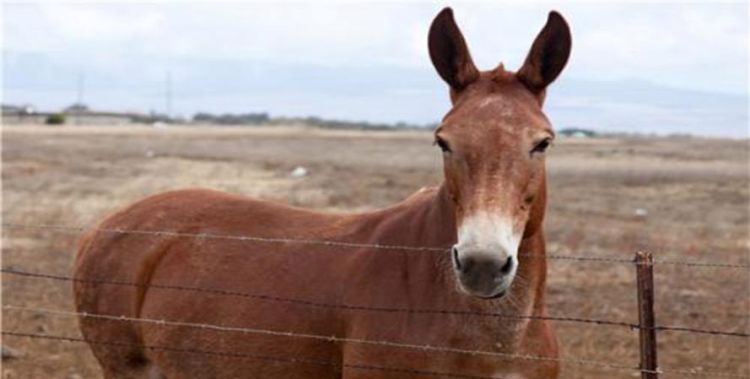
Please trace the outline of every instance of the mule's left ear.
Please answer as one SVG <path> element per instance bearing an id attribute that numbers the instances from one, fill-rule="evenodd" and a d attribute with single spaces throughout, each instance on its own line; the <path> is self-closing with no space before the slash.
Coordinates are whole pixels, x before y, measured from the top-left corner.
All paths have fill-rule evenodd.
<path id="1" fill-rule="evenodd" d="M 538 95 L 542 95 L 545 88 L 556 79 L 567 63 L 571 48 L 571 36 L 569 28 L 563 17 L 555 11 L 550 11 L 546 24 L 536 38 L 521 69 L 517 72 L 517 77 L 528 87 L 530 91 Z"/>

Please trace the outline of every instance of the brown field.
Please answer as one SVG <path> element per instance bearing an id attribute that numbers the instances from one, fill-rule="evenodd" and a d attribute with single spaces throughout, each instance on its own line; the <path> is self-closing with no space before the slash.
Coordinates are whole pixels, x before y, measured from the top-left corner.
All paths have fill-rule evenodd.
<path id="1" fill-rule="evenodd" d="M 112 209 L 158 191 L 193 186 L 209 187 L 324 210 L 365 210 L 386 206 L 425 186 L 440 183 L 440 157 L 427 132 L 386 132 L 330 131 L 293 128 L 77 128 L 5 127 L 2 132 L 3 223 L 89 226 Z M 748 215 L 750 207 L 748 142 L 713 139 L 648 138 L 614 139 L 558 140 L 549 154 L 550 202 L 546 223 L 549 252 L 559 254 L 631 258 L 636 250 L 652 251 L 658 259 L 697 260 L 721 263 L 747 263 L 750 245 Z M 747 270 L 657 265 L 656 270 L 657 323 L 750 333 L 750 280 Z M 632 265 L 555 260 L 550 263 L 548 306 L 550 315 L 637 322 L 634 270 Z M 750 339 L 671 332 L 659 332 L 659 357 L 662 370 L 694 370 L 707 378 L 718 377 L 711 370 L 750 376 Z M 22 355 L 3 361 L 3 378 L 97 378 L 101 376 L 89 349 L 82 344 L 8 337 L 2 342 Z M 77 235 L 53 230 L 4 227 L 2 245 L 3 268 L 69 275 Z M 636 367 L 638 360 L 638 333 L 627 328 L 560 322 L 556 323 L 564 359 L 586 359 Z M 5 274 L 2 279 L 2 304 L 72 310 L 70 283 Z M 75 319 L 8 309 L 3 311 L 3 330 L 79 336 Z M 609 369 L 569 362 L 564 364 L 562 378 L 639 378 L 637 371 Z M 311 175 L 293 179 L 288 173 L 298 165 L 306 167 Z M 683 378 L 685 374 L 663 374 L 664 378 Z M 635 215 L 640 208 L 648 214 Z"/>

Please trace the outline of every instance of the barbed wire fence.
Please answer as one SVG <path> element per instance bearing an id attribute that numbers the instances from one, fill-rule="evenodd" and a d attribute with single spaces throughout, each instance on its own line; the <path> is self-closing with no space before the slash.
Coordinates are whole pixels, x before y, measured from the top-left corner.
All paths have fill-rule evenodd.
<path id="1" fill-rule="evenodd" d="M 340 309 L 346 311 L 421 314 L 539 320 L 626 328 L 640 331 L 641 362 L 636 366 L 588 359 L 551 357 L 508 353 L 498 351 L 407 343 L 402 341 L 378 340 L 300 333 L 292 331 L 237 327 L 213 324 L 194 323 L 176 320 L 161 320 L 106 314 L 100 314 L 3 304 L 3 310 L 18 312 L 32 312 L 59 317 L 73 317 L 196 329 L 228 333 L 254 334 L 286 338 L 308 339 L 332 342 L 380 346 L 395 349 L 407 349 L 428 352 L 491 357 L 501 359 L 547 361 L 618 371 L 638 372 L 645 379 L 658 378 L 658 374 L 711 377 L 750 378 L 749 374 L 694 369 L 660 368 L 656 362 L 656 332 L 666 332 L 711 335 L 729 338 L 750 338 L 750 333 L 743 331 L 716 330 L 682 325 L 662 325 L 654 323 L 653 304 L 644 307 L 641 303 L 642 296 L 653 300 L 653 293 L 644 293 L 640 285 L 644 279 L 641 273 L 651 271 L 655 265 L 678 266 L 697 269 L 750 271 L 750 263 L 719 263 L 699 261 L 659 260 L 638 258 L 628 259 L 613 256 L 539 255 L 525 254 L 526 258 L 558 260 L 580 263 L 624 264 L 636 266 L 639 285 L 639 323 L 623 321 L 554 315 L 548 316 L 478 312 L 444 309 L 413 309 L 407 308 L 325 303 L 302 299 L 224 289 L 153 283 L 140 283 L 101 278 L 87 278 L 43 272 L 32 272 L 4 266 L 0 271 L 4 275 L 43 280 L 63 281 L 102 285 L 138 287 L 171 291 L 183 291 L 299 305 L 309 307 Z M 110 233 L 144 237 L 163 237 L 242 241 L 247 243 L 316 245 L 332 248 L 421 253 L 444 253 L 450 250 L 444 247 L 414 246 L 296 238 L 270 238 L 258 236 L 200 233 L 160 230 L 130 230 L 66 225 L 3 223 L 3 229 L 30 229 L 51 231 L 55 233 L 78 234 L 85 232 Z M 2 335 L 7 337 L 41 339 L 63 342 L 110 346 L 129 347 L 178 353 L 205 355 L 230 359 L 251 359 L 288 364 L 308 364 L 328 366 L 338 370 L 345 369 L 391 372 L 415 376 L 466 378 L 485 378 L 466 374 L 364 364 L 344 364 L 337 362 L 294 357 L 267 356 L 258 354 L 195 349 L 170 346 L 136 345 L 119 341 L 95 341 L 77 337 L 3 330 Z M 649 353 L 654 357 L 649 363 Z M 650 285 L 653 292 L 652 276 Z M 644 339 L 644 335 L 653 337 Z"/>
<path id="2" fill-rule="evenodd" d="M 377 250 L 445 253 L 451 250 L 446 247 L 415 246 L 384 244 L 360 243 L 344 241 L 295 238 L 267 237 L 244 235 L 205 233 L 195 233 L 175 231 L 123 229 L 49 224 L 35 224 L 9 223 L 5 222 L 1 224 L 3 228 L 49 230 L 59 233 L 79 235 L 84 232 L 95 232 L 144 236 L 173 237 L 204 239 L 230 240 L 272 244 L 285 243 L 348 248 L 359 248 Z M 612 256 L 599 256 L 565 255 L 548 254 L 540 255 L 524 254 L 525 257 L 559 260 L 632 264 L 635 260 Z M 692 267 L 741 269 L 750 270 L 750 263 L 719 263 L 703 261 L 656 259 L 652 263 L 657 264 Z"/>

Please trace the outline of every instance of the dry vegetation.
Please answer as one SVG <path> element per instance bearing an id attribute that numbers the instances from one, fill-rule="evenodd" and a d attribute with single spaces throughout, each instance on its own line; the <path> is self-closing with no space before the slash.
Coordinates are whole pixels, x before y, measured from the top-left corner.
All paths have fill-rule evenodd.
<path id="1" fill-rule="evenodd" d="M 192 186 L 210 187 L 318 209 L 335 210 L 363 210 L 385 206 L 440 180 L 439 156 L 426 132 L 356 132 L 295 129 L 191 129 L 6 127 L 3 131 L 3 223 L 89 225 L 113 209 L 144 196 L 168 189 Z M 551 197 L 546 226 L 551 253 L 630 258 L 637 249 L 651 250 L 658 258 L 700 260 L 725 263 L 748 263 L 748 141 L 663 139 L 559 140 L 548 158 Z M 656 267 L 658 323 L 749 332 L 750 297 L 748 271 L 662 266 Z M 599 318 L 636 322 L 634 271 L 631 265 L 553 261 L 550 265 L 549 314 Z M 659 335 L 661 367 L 750 374 L 750 342 L 747 338 L 706 336 L 662 331 Z M 96 378 L 101 376 L 86 345 L 5 337 L 2 343 L 23 355 L 3 362 L 3 378 Z M 3 267 L 69 275 L 76 236 L 54 231 L 5 227 L 3 231 Z M 637 332 L 622 328 L 560 323 L 556 324 L 565 357 L 606 361 L 635 366 L 637 362 Z M 70 283 L 4 275 L 2 279 L 3 304 L 72 310 Z M 76 322 L 69 318 L 7 310 L 3 312 L 3 329 L 78 336 Z M 639 375 L 631 371 L 609 371 L 583 365 L 565 364 L 562 378 L 631 378 Z M 294 179 L 288 174 L 297 164 L 308 168 L 310 176 Z"/>

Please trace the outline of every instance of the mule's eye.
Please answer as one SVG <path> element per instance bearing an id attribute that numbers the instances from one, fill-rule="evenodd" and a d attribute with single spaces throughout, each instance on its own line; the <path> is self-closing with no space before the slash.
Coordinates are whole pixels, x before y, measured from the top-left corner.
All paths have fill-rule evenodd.
<path id="1" fill-rule="evenodd" d="M 551 138 L 545 138 L 536 144 L 530 153 L 532 155 L 535 153 L 544 153 L 550 145 L 551 143 Z"/>
<path id="2" fill-rule="evenodd" d="M 436 137 L 434 144 L 438 145 L 443 152 L 446 153 L 451 152 L 451 150 L 449 146 L 446 141 L 439 137 Z"/>

